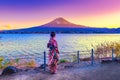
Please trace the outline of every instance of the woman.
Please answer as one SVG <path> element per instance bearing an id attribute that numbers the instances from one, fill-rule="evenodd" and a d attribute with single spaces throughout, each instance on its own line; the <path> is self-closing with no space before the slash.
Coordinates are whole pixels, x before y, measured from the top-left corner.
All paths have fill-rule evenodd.
<path id="1" fill-rule="evenodd" d="M 56 36 L 55 32 L 51 32 L 50 37 L 50 39 L 47 45 L 47 48 L 49 48 L 49 55 L 48 53 L 49 57 L 48 65 L 50 69 L 50 71 L 52 74 L 56 73 L 57 69 L 57 64 L 59 59 L 59 55 L 57 54 L 59 54 L 57 41 L 55 40 L 55 36 Z"/>

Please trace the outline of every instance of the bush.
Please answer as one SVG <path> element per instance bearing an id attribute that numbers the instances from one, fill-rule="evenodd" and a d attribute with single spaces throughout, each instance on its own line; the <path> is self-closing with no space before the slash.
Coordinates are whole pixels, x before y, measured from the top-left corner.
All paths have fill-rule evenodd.
<path id="1" fill-rule="evenodd" d="M 77 62 L 77 55 L 72 55 L 72 62 Z"/>
<path id="2" fill-rule="evenodd" d="M 94 50 L 95 48 L 94 52 L 97 57 L 101 56 L 99 55 L 106 56 L 111 56 L 112 54 L 112 49 L 114 49 L 114 54 L 115 52 L 116 57 L 120 57 L 120 42 L 107 42 L 99 44 L 96 46 L 94 46 Z"/>
<path id="3" fill-rule="evenodd" d="M 65 59 L 61 59 L 60 58 L 59 63 L 62 63 L 69 62 Z"/>
<path id="4" fill-rule="evenodd" d="M 26 61 L 22 61 L 22 64 L 20 64 L 21 60 L 17 58 L 18 59 L 9 59 L 7 60 L 3 58 L 5 57 L 0 57 L 0 69 L 1 69 L 5 68 L 9 66 L 22 67 L 36 67 L 36 63 L 35 60 L 31 59 L 33 60 L 27 60 L 26 58 Z"/>
<path id="5" fill-rule="evenodd" d="M 3 68 L 3 63 L 2 63 L 4 59 L 3 57 L 0 57 L 0 69 Z"/>
<path id="6" fill-rule="evenodd" d="M 26 62 L 27 67 L 36 67 L 36 62 L 34 60 L 30 60 L 32 61 Z"/>

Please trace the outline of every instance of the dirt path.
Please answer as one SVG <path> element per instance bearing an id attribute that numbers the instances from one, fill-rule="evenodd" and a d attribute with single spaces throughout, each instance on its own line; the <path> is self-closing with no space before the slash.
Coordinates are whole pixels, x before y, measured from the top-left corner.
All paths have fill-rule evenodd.
<path id="1" fill-rule="evenodd" d="M 48 72 L 49 71 L 45 72 L 39 72 L 39 71 L 37 72 L 33 70 L 30 71 L 30 70 L 27 72 L 22 72 L 9 76 L 0 76 L 0 80 L 120 80 L 120 63 L 115 63 L 114 61 L 114 63 L 94 65 L 94 66 L 74 67 L 76 68 L 72 67 L 64 69 L 59 69 L 57 74 L 53 74 L 53 75 Z"/>

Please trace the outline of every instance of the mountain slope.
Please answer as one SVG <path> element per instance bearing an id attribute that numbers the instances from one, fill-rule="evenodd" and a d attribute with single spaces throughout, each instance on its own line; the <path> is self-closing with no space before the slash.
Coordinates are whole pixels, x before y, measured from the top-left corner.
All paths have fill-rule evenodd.
<path id="1" fill-rule="evenodd" d="M 81 28 L 85 28 L 86 26 L 81 25 L 77 25 L 68 21 L 61 17 L 59 18 L 57 18 L 50 22 L 46 24 L 42 25 L 42 27 L 46 27 L 44 26 L 51 27 L 60 27 L 73 28 L 71 27 L 75 28 L 73 27 Z"/>
<path id="2" fill-rule="evenodd" d="M 120 33 L 120 28 L 113 29 L 105 28 L 98 28 L 88 27 L 81 25 L 77 25 L 72 23 L 68 21 L 63 18 L 56 18 L 56 19 L 46 24 L 40 26 L 36 26 L 29 28 L 19 29 L 11 30 L 7 30 L 0 32 L 0 33 L 4 34 L 2 33 L 7 34 L 26 34 L 29 33 L 27 34 L 36 33 L 49 33 L 53 31 L 57 33 Z"/>

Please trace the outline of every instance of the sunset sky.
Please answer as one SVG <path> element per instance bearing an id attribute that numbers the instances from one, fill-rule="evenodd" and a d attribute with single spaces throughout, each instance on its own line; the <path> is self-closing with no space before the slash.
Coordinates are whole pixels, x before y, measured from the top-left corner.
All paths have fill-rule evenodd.
<path id="1" fill-rule="evenodd" d="M 102 27 L 115 28 L 120 27 L 120 0 L 0 0 L 0 28 L 1 30 L 6 29 L 13 29 L 30 27 L 35 26 L 41 25 L 46 23 L 56 18 L 61 17 L 62 17 L 71 22 L 77 24 L 89 26 L 94 27 Z"/>

